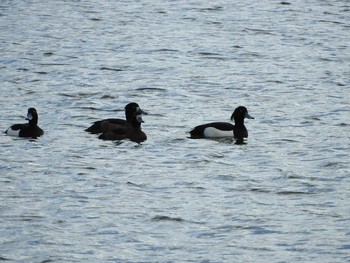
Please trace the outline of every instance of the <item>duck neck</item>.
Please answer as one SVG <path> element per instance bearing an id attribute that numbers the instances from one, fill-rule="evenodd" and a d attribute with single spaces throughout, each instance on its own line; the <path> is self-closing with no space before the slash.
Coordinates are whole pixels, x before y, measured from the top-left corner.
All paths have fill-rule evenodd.
<path id="1" fill-rule="evenodd" d="M 141 123 L 135 118 L 134 117 L 131 121 L 131 123 L 134 129 L 135 128 L 137 130 L 141 130 Z"/>
<path id="2" fill-rule="evenodd" d="M 30 121 L 29 119 L 29 125 L 32 126 L 36 126 L 38 122 L 38 117 L 34 116 L 33 117 Z"/>
<path id="3" fill-rule="evenodd" d="M 138 130 L 141 130 L 141 123 L 138 122 L 134 124 L 133 127 Z"/>
<path id="4" fill-rule="evenodd" d="M 131 121 L 132 123 L 132 117 L 133 117 L 131 113 L 126 112 L 126 121 L 130 123 Z"/>
<path id="5" fill-rule="evenodd" d="M 244 118 L 235 118 L 234 120 L 235 122 L 235 126 L 244 126 Z"/>

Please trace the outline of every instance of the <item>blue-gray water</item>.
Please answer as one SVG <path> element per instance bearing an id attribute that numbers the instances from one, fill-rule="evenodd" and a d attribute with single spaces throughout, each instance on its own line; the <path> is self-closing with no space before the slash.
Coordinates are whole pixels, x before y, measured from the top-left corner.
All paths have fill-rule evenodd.
<path id="1" fill-rule="evenodd" d="M 350 4 L 348 0 L 258 1 L 128 1 L 99 0 L 89 1 L 0 1 L 0 120 L 2 132 L 11 124 L 23 122 L 28 107 L 37 107 L 40 125 L 46 134 L 37 140 L 16 139 L 2 134 L 0 138 L 0 257 L 8 262 L 343 262 L 350 261 L 350 39 Z M 123 108 L 130 101 L 136 101 L 150 114 L 144 117 L 143 128 L 149 139 L 140 145 L 128 141 L 120 143 L 99 140 L 83 130 L 96 120 L 111 117 L 124 117 Z M 234 108 L 244 104 L 255 119 L 246 121 L 249 136 L 247 145 L 235 145 L 231 141 L 189 140 L 187 132 L 196 125 L 213 121 L 228 121 Z"/>

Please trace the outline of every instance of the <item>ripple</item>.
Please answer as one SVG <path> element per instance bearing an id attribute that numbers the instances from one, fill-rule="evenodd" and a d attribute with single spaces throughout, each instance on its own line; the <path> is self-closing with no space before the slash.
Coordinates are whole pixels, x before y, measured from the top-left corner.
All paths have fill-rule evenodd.
<path id="1" fill-rule="evenodd" d="M 105 67 L 101 67 L 98 69 L 102 70 L 111 71 L 121 72 L 119 71 L 124 71 L 124 69 L 118 68 Z"/>
<path id="2" fill-rule="evenodd" d="M 167 90 L 164 88 L 148 87 L 143 87 L 135 89 L 138 91 L 160 91 L 164 92 Z"/>
<path id="3" fill-rule="evenodd" d="M 285 190 L 287 191 L 278 191 L 277 194 L 280 195 L 303 195 L 314 194 L 313 192 L 307 191 L 289 191 Z"/>
<path id="4" fill-rule="evenodd" d="M 177 217 L 173 217 L 165 216 L 157 215 L 159 216 L 154 216 L 152 219 L 152 221 L 166 221 L 181 222 L 185 221 L 184 219 Z"/>

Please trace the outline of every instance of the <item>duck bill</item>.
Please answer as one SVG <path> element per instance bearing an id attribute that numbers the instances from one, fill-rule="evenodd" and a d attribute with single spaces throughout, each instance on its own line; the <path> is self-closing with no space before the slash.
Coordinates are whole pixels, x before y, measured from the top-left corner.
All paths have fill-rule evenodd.
<path id="1" fill-rule="evenodd" d="M 148 115 L 148 113 L 144 111 L 140 108 L 138 108 L 136 112 L 136 113 L 142 115 L 140 114 L 147 115 Z"/>
<path id="2" fill-rule="evenodd" d="M 248 114 L 248 112 L 245 113 L 245 118 L 250 119 L 254 119 L 254 117 L 252 117 L 252 116 Z"/>

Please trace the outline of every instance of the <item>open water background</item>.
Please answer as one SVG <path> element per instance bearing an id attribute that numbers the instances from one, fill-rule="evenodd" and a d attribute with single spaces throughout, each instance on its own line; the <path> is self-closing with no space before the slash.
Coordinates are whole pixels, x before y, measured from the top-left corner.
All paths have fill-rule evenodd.
<path id="1" fill-rule="evenodd" d="M 0 136 L 0 258 L 9 262 L 350 262 L 350 44 L 350 4 L 348 0 L 244 1 L 221 0 L 217 1 L 127 1 L 100 0 L 84 1 L 16 1 L 0 1 L 0 127 L 3 132 L 12 124 L 22 122 L 28 107 L 37 107 L 40 125 L 46 134 L 37 140 L 15 139 L 4 134 Z M 123 107 L 133 100 L 151 114 L 144 116 L 143 128 L 149 139 L 140 145 L 128 141 L 120 143 L 99 140 L 83 130 L 96 120 L 111 117 L 124 117 Z M 231 141 L 189 140 L 186 133 L 196 125 L 213 121 L 228 121 L 234 108 L 244 104 L 255 119 L 246 121 L 249 137 L 247 145 L 235 145 Z"/>

